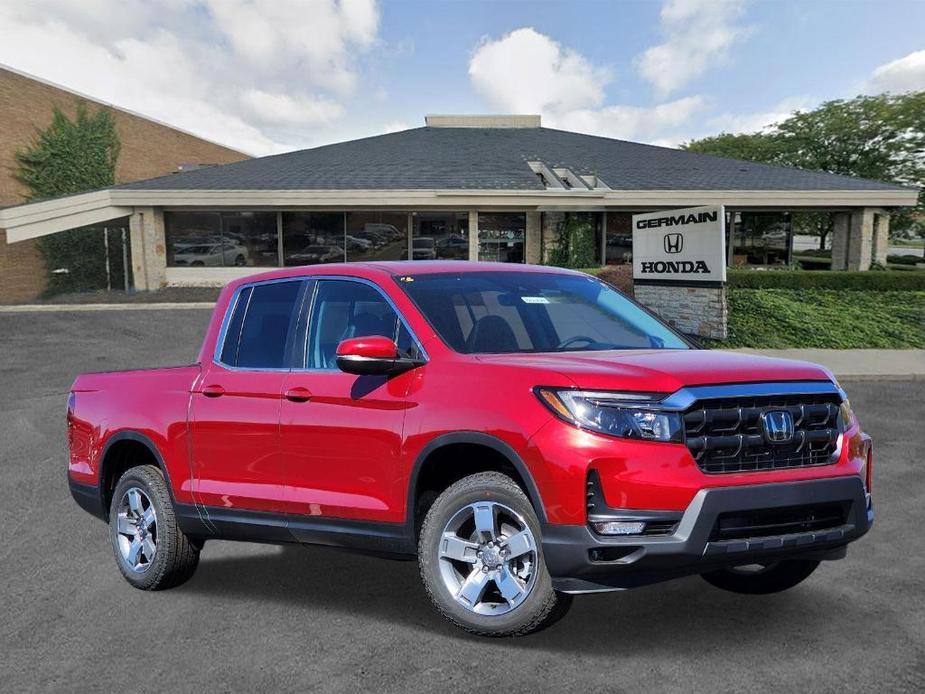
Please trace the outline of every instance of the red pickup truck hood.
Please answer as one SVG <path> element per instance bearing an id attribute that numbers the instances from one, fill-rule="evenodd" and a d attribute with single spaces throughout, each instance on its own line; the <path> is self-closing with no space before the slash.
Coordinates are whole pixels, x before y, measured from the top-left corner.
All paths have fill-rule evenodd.
<path id="1" fill-rule="evenodd" d="M 569 379 L 579 388 L 640 391 L 670 393 L 686 386 L 737 383 L 783 381 L 831 381 L 831 374 L 821 366 L 805 362 L 714 350 L 664 350 L 605 351 L 587 352 L 479 355 L 479 359 L 488 363 L 555 372 Z"/>

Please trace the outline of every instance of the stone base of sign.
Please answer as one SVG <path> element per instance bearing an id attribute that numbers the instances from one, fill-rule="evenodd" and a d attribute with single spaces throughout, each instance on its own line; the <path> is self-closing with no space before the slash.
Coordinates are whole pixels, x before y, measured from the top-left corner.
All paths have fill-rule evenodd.
<path id="1" fill-rule="evenodd" d="M 697 336 L 715 339 L 728 339 L 728 307 L 725 286 L 711 287 L 684 286 L 675 284 L 665 284 L 657 285 L 634 283 L 634 298 L 644 306 L 655 312 L 672 327 L 681 332 Z"/>

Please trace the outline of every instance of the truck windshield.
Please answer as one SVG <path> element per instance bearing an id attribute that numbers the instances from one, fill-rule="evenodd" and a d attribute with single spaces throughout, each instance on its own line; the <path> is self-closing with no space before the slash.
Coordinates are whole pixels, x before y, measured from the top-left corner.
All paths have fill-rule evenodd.
<path id="1" fill-rule="evenodd" d="M 485 353 L 592 351 L 626 349 L 688 349 L 688 344 L 659 320 L 601 281 L 587 276 L 532 272 L 464 272 L 423 274 L 399 277 L 398 282 L 444 341 L 457 352 L 474 354 Z"/>

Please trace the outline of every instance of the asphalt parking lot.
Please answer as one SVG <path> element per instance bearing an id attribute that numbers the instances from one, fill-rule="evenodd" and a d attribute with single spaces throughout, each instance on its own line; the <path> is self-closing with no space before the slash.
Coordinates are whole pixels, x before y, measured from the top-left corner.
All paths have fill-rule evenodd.
<path id="1" fill-rule="evenodd" d="M 428 603 L 413 562 L 393 562 L 318 548 L 262 546 L 215 541 L 206 545 L 197 575 L 180 589 L 157 593 L 135 591 L 122 579 L 113 562 L 105 525 L 81 511 L 70 499 L 65 478 L 64 408 L 66 390 L 77 372 L 193 361 L 210 314 L 204 310 L 0 314 L 0 691 L 504 691 L 925 692 L 925 414 L 922 382 L 846 383 L 853 405 L 876 444 L 875 489 L 878 519 L 869 535 L 850 549 L 848 559 L 823 565 L 810 580 L 788 593 L 761 597 L 736 596 L 714 589 L 696 577 L 627 592 L 578 598 L 563 622 L 527 639 L 500 641 L 470 637 L 445 624 Z"/>

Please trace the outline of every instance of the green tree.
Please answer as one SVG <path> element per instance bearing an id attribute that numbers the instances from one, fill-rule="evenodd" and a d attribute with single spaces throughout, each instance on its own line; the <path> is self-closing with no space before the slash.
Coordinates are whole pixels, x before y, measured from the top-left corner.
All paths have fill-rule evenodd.
<path id="1" fill-rule="evenodd" d="M 116 165 L 120 150 L 120 142 L 111 111 L 102 108 L 91 114 L 84 105 L 80 105 L 73 120 L 58 108 L 54 109 L 51 123 L 46 129 L 37 131 L 36 139 L 27 147 L 16 152 L 17 170 L 14 177 L 29 188 L 28 200 L 33 201 L 105 188 L 114 184 Z M 99 288 L 105 284 L 105 253 L 102 232 L 86 229 L 76 229 L 42 238 L 39 247 L 49 271 L 49 293 Z M 66 274 L 53 271 L 66 268 Z"/>
<path id="2" fill-rule="evenodd" d="M 747 134 L 737 134 L 723 133 L 682 144 L 681 147 L 690 151 L 737 159 L 756 161 L 767 163 L 781 163 L 781 144 L 773 133 L 760 132 Z"/>
<path id="3" fill-rule="evenodd" d="M 828 101 L 811 111 L 799 111 L 772 127 L 760 132 L 745 134 L 722 134 L 689 142 L 681 146 L 690 151 L 821 171 L 921 187 L 925 186 L 925 91 L 895 95 L 859 96 L 853 99 Z M 894 214 L 891 226 L 891 233 L 905 233 L 925 211 L 925 192 L 922 192 L 917 207 Z M 798 215 L 794 222 L 804 231 L 825 234 L 832 228 L 826 214 Z"/>

